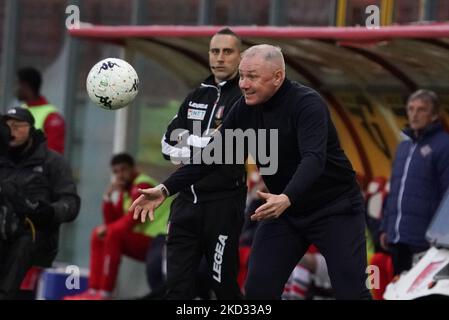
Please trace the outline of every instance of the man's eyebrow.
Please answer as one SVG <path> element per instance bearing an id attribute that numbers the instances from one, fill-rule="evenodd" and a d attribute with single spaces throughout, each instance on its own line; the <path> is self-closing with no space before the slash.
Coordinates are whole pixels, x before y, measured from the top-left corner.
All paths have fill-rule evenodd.
<path id="1" fill-rule="evenodd" d="M 211 47 L 210 50 L 221 50 L 219 49 L 224 50 L 235 50 L 234 48 L 228 47 L 220 48 L 222 47 Z"/>

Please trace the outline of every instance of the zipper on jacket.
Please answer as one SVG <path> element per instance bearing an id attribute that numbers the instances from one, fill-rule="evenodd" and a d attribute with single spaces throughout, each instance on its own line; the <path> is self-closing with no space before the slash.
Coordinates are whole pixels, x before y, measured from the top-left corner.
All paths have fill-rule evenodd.
<path id="1" fill-rule="evenodd" d="M 409 168 L 412 157 L 412 156 L 417 145 L 417 143 L 413 143 L 405 163 L 404 170 L 403 174 L 401 178 L 401 182 L 398 196 L 397 207 L 398 213 L 395 224 L 395 231 L 396 235 L 394 241 L 393 239 L 393 243 L 398 243 L 400 239 L 399 229 L 400 223 L 402 216 L 402 200 L 405 187 L 405 182 L 407 178 Z"/>
<path id="2" fill-rule="evenodd" d="M 215 112 L 216 107 L 220 99 L 222 86 L 226 84 L 226 81 L 224 81 L 220 83 L 219 82 L 218 86 L 209 85 L 202 83 L 201 86 L 204 87 L 214 88 L 217 92 L 217 97 L 214 103 L 210 116 L 205 134 L 206 135 L 209 133 L 211 122 Z M 196 194 L 194 189 L 194 185 L 191 185 L 191 190 L 194 200 L 193 198 L 193 203 L 196 204 L 197 202 L 197 194 Z"/>
<path id="3" fill-rule="evenodd" d="M 210 85 L 202 84 L 203 87 L 209 87 L 213 88 L 217 90 L 217 97 L 214 103 L 210 116 L 205 134 L 207 135 L 209 132 L 211 124 L 212 119 L 214 115 L 216 107 L 219 101 L 221 94 L 221 90 L 222 86 L 227 82 L 225 81 L 220 83 L 219 82 L 218 86 L 214 86 Z"/>

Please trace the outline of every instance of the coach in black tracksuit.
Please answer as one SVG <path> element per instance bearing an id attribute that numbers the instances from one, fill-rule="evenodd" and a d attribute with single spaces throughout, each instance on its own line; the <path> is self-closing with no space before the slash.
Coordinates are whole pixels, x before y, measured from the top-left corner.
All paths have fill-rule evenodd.
<path id="1" fill-rule="evenodd" d="M 193 299 L 195 295 L 195 277 L 201 258 L 205 256 L 208 270 L 216 296 L 220 299 L 239 299 L 241 295 L 237 282 L 238 263 L 238 241 L 242 226 L 246 195 L 246 178 L 244 165 L 225 165 L 215 172 L 182 190 L 172 204 L 167 241 L 167 299 Z M 236 100 L 242 96 L 238 84 L 237 66 L 240 60 L 240 40 L 230 29 L 222 29 L 211 39 L 209 55 L 212 74 L 195 90 L 189 94 L 181 105 L 178 113 L 169 125 L 162 141 L 162 153 L 167 160 L 186 162 L 194 152 L 206 146 L 210 138 L 210 134 L 220 125 Z"/>
<path id="2" fill-rule="evenodd" d="M 365 284 L 366 256 L 364 208 L 363 199 L 355 179 L 355 174 L 350 163 L 340 146 L 336 130 L 332 122 L 325 102 L 314 90 L 285 79 L 285 67 L 282 54 L 278 48 L 268 45 L 258 45 L 246 50 L 239 67 L 240 79 L 239 85 L 245 97 L 238 101 L 220 129 L 223 138 L 225 129 L 278 129 L 278 154 L 277 173 L 262 176 L 270 193 L 258 193 L 266 202 L 256 210 L 250 219 L 261 221 L 253 243 L 246 286 L 246 298 L 251 299 L 280 299 L 284 285 L 293 269 L 311 244 L 315 244 L 326 259 L 333 288 L 337 299 L 370 299 L 370 294 Z M 190 165 L 179 169 L 166 180 L 160 187 L 143 191 L 145 197 L 135 201 L 132 208 L 136 216 L 144 217 L 162 202 L 166 195 L 177 192 L 179 188 L 198 179 L 220 166 Z M 257 158 L 258 167 L 262 167 Z"/>

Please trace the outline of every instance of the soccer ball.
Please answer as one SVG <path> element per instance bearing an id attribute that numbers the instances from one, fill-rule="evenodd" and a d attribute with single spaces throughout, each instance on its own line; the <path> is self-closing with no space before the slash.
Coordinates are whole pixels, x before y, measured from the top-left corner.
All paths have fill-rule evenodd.
<path id="1" fill-rule="evenodd" d="M 94 103 L 102 108 L 109 110 L 114 110 L 119 109 L 128 105 L 134 100 L 138 92 L 139 79 L 135 69 L 128 63 L 122 59 L 112 58 L 107 58 L 99 62 L 92 67 L 86 79 L 86 87 L 89 97 Z"/>

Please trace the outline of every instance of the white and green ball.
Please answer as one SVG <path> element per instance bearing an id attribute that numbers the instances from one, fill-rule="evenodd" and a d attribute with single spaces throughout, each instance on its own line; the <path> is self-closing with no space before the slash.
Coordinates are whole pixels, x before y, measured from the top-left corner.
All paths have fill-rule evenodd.
<path id="1" fill-rule="evenodd" d="M 115 58 L 108 58 L 100 61 L 91 68 L 86 80 L 86 87 L 89 97 L 94 103 L 102 108 L 109 110 L 116 110 L 127 106 L 134 100 L 138 92 L 139 81 L 138 76 L 134 68 L 127 62 L 121 59 Z"/>

